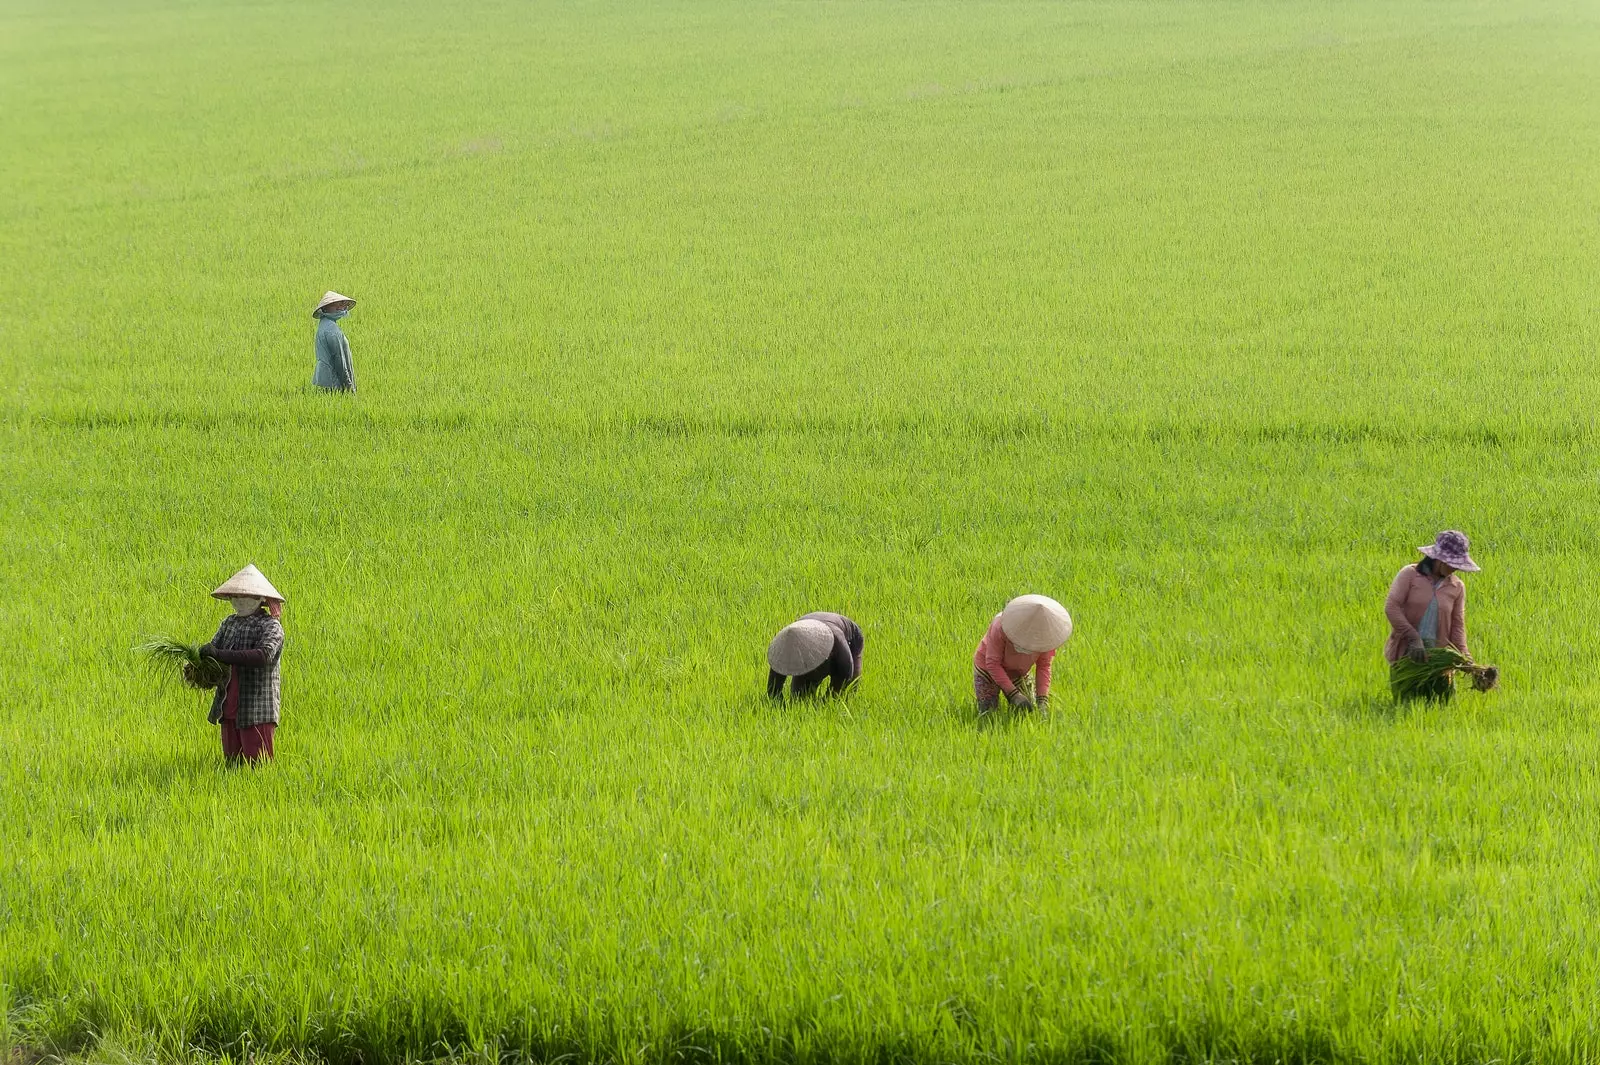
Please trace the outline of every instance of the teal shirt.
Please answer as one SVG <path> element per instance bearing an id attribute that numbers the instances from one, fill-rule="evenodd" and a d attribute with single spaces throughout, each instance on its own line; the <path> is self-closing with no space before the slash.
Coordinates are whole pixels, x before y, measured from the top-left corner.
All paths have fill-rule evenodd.
<path id="1" fill-rule="evenodd" d="M 318 388 L 355 391 L 356 387 L 350 348 L 347 339 L 335 320 L 327 317 L 319 317 L 315 344 L 317 361 L 313 380 L 313 384 Z"/>

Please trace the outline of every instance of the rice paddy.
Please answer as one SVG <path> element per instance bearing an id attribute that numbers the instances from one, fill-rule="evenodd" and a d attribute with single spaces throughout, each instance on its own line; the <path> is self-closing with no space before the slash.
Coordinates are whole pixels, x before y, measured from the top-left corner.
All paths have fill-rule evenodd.
<path id="1" fill-rule="evenodd" d="M 1600 324 L 1600 14 L 1580 2 L 931 2 L 613 3 L 0 0 L 0 1047 L 113 1060 L 282 1057 L 345 1063 L 444 1058 L 654 1062 L 1582 1061 L 1600 1058 L 1596 539 Z M 248 561 L 284 592 L 283 720 L 270 767 L 226 772 L 204 694 L 152 676 L 134 649 L 150 632 L 203 644 L 227 610 L 208 591 Z M 1467 578 L 1473 655 L 1502 669 L 1498 691 L 1396 706 L 1381 653 L 1388 582 L 1441 527 L 1465 529 L 1484 571 Z M 971 652 L 1006 599 L 1031 590 L 1061 599 L 1077 630 L 1056 661 L 1051 714 L 976 727 Z M 815 609 L 843 611 L 866 630 L 865 679 L 840 701 L 772 706 L 763 697 L 766 640 Z M 361 393 L 314 393 L 310 307 L 330 287 L 360 301 L 346 320 Z"/>

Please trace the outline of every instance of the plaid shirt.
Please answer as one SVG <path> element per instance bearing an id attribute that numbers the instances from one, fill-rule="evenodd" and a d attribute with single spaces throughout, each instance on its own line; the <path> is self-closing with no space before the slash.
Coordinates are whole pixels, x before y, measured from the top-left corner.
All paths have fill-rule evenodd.
<path id="1" fill-rule="evenodd" d="M 237 726 L 242 729 L 279 721 L 280 681 L 278 664 L 281 657 L 284 635 L 279 621 L 262 608 L 247 616 L 231 615 L 223 620 L 212 642 L 221 651 L 261 649 L 267 652 L 269 665 L 263 667 L 231 666 L 238 673 L 239 687 Z M 224 683 L 216 691 L 208 720 L 214 724 L 221 720 L 228 685 Z"/>

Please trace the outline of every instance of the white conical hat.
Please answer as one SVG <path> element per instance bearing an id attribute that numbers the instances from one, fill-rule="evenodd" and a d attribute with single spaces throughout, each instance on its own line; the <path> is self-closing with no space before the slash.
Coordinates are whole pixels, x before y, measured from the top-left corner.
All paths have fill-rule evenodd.
<path id="1" fill-rule="evenodd" d="M 313 318 L 325 308 L 333 304 L 346 302 L 354 304 L 356 302 L 353 298 L 345 296 L 331 290 L 328 290 L 317 305 L 313 312 Z"/>
<path id="2" fill-rule="evenodd" d="M 1029 594 L 1011 600 L 1000 615 L 1002 631 L 1019 650 L 1040 653 L 1058 648 L 1071 636 L 1073 627 L 1070 615 L 1060 603 L 1046 596 Z"/>
<path id="3" fill-rule="evenodd" d="M 767 656 L 770 667 L 777 673 L 787 676 L 798 676 L 812 671 L 827 661 L 833 649 L 835 630 L 824 622 L 813 619 L 802 619 L 787 626 L 778 633 L 769 646 Z"/>
<path id="4" fill-rule="evenodd" d="M 219 599 L 229 599 L 235 597 L 256 597 L 284 602 L 284 598 L 252 563 L 241 569 L 213 592 L 212 596 Z"/>

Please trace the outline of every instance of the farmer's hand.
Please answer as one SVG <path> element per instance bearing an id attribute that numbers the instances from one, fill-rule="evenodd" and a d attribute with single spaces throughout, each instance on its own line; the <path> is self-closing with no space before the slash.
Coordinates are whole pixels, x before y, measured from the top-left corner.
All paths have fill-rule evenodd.
<path id="1" fill-rule="evenodd" d="M 1420 664 L 1425 664 L 1428 659 L 1428 652 L 1425 646 L 1422 642 L 1418 641 L 1411 644 L 1406 653 L 1407 657 L 1413 662 Z"/>
<path id="2" fill-rule="evenodd" d="M 1015 708 L 1021 709 L 1024 708 L 1032 709 L 1035 705 L 1034 700 L 1027 694 L 1019 689 L 1014 689 L 1008 696 L 1009 703 Z"/>
<path id="3" fill-rule="evenodd" d="M 215 657 L 214 652 L 214 647 L 212 643 L 208 642 L 199 647 L 199 654 L 203 657 Z"/>
<path id="4" fill-rule="evenodd" d="M 1049 709 L 1049 696 L 1039 696 L 1037 699 L 1037 710 L 1042 714 L 1047 713 Z"/>

